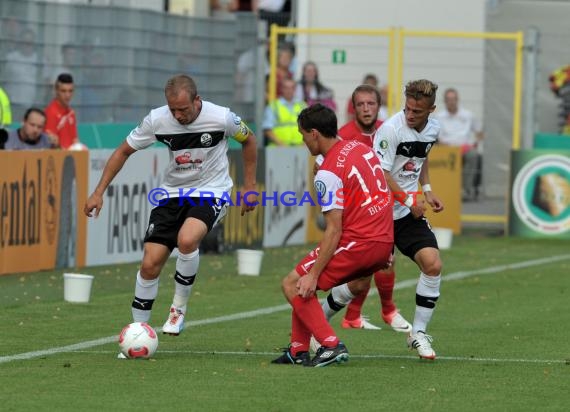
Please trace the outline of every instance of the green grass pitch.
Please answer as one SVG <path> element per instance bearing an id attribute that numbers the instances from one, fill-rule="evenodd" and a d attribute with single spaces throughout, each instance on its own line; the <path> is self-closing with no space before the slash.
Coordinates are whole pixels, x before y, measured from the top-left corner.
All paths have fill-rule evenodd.
<path id="1" fill-rule="evenodd" d="M 82 272 L 96 275 L 89 304 L 64 303 L 62 271 L 0 276 L 0 410 L 5 411 L 53 410 L 58 411 L 289 411 L 490 410 L 567 410 L 570 399 L 570 334 L 569 330 L 570 252 L 569 241 L 535 240 L 484 236 L 474 232 L 455 238 L 452 250 L 442 251 L 444 267 L 441 297 L 429 329 L 438 358 L 435 362 L 421 360 L 406 347 L 405 335 L 393 332 L 380 321 L 378 295 L 368 297 L 364 309 L 371 322 L 384 327 L 379 331 L 340 329 L 341 315 L 332 320 L 333 326 L 352 355 L 348 363 L 317 369 L 269 364 L 289 341 L 290 311 L 280 291 L 280 281 L 311 246 L 266 249 L 260 277 L 238 276 L 235 255 L 202 255 L 199 274 L 190 300 L 187 329 L 178 337 L 159 335 L 159 348 L 153 359 L 147 361 L 117 360 L 118 346 L 115 340 L 122 327 L 131 321 L 130 308 L 137 264 L 84 268 Z M 399 254 L 395 300 L 407 320 L 413 319 L 415 287 L 409 280 L 418 278 L 417 267 Z M 162 275 L 159 292 L 150 324 L 156 328 L 163 324 L 172 298 L 174 261 L 169 261 Z"/>

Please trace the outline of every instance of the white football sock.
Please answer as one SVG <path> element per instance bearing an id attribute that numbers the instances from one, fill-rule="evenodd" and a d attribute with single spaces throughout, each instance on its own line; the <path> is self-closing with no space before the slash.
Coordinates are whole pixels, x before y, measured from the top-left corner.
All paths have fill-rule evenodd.
<path id="1" fill-rule="evenodd" d="M 328 321 L 329 320 L 352 300 L 354 296 L 349 289 L 347 284 L 343 284 L 333 288 L 322 305 L 323 310 Z"/>
<path id="2" fill-rule="evenodd" d="M 173 299 L 173 306 L 185 313 L 186 312 L 187 304 L 197 273 L 199 265 L 199 251 L 198 249 L 193 252 L 186 254 L 179 253 L 176 264 L 175 285 L 175 291 Z"/>
<path id="3" fill-rule="evenodd" d="M 135 297 L 132 303 L 132 316 L 134 322 L 149 322 L 151 315 L 153 303 L 158 293 L 158 286 L 159 278 L 148 280 L 142 278 L 139 270 L 136 277 L 135 292 Z"/>
<path id="4" fill-rule="evenodd" d="M 429 276 L 421 272 L 416 291 L 416 309 L 412 329 L 412 335 L 420 331 L 427 332 L 427 326 L 430 321 L 434 311 L 436 303 L 440 295 L 441 274 L 434 276 Z"/>

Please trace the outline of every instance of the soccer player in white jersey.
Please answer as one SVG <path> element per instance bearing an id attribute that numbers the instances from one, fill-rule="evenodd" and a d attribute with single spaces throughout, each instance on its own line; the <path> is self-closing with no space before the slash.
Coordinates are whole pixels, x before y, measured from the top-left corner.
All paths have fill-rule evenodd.
<path id="1" fill-rule="evenodd" d="M 405 89 L 405 109 L 390 118 L 379 128 L 374 137 L 373 148 L 380 158 L 388 184 L 395 198 L 394 207 L 394 241 L 400 252 L 416 262 L 421 271 L 416 291 L 416 310 L 411 332 L 407 339 L 409 347 L 417 350 L 420 358 L 435 359 L 436 355 L 431 345 L 432 338 L 425 333 L 440 293 L 441 271 L 442 265 L 436 239 L 424 214 L 427 202 L 434 212 L 442 212 L 443 204 L 431 189 L 427 159 L 430 150 L 437 139 L 439 131 L 439 123 L 428 116 L 434 111 L 437 85 L 428 80 L 423 79 L 409 82 Z M 355 282 L 351 286 L 352 296 L 346 289 L 334 288 L 329 296 L 326 310 L 339 310 L 357 294 L 359 283 L 363 291 L 367 286 L 365 282 Z M 418 189 L 418 181 L 422 186 L 425 202 L 414 195 Z M 394 264 L 390 270 L 395 271 Z"/>
<path id="2" fill-rule="evenodd" d="M 230 136 L 241 143 L 244 162 L 244 192 L 248 197 L 241 200 L 241 214 L 252 211 L 255 207 L 256 169 L 257 160 L 256 137 L 237 115 L 226 108 L 200 99 L 194 79 L 185 75 L 177 75 L 168 80 L 165 87 L 166 105 L 152 110 L 113 153 L 107 162 L 97 187 L 85 203 L 84 211 L 87 216 L 97 216 L 103 205 L 104 192 L 130 156 L 138 150 L 146 149 L 158 140 L 169 149 L 170 159 L 161 188 L 166 195 L 157 207 L 152 209 L 144 241 L 144 253 L 141 266 L 136 276 L 135 295 L 132 304 L 133 322 L 149 322 L 153 304 L 158 292 L 158 280 L 161 271 L 175 246 L 179 251 L 176 266 L 174 296 L 169 315 L 162 329 L 165 334 L 177 335 L 182 331 L 190 293 L 198 271 L 199 261 L 199 245 L 208 232 L 225 216 L 230 192 L 233 185 L 229 172 L 227 153 Z"/>

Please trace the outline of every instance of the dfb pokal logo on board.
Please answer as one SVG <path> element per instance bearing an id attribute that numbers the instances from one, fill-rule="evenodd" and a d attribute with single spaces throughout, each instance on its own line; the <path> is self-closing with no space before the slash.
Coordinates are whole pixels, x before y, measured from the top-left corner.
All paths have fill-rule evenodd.
<path id="1" fill-rule="evenodd" d="M 544 234 L 555 235 L 570 230 L 570 158 L 560 155 L 550 154 L 537 157 L 528 162 L 519 172 L 514 180 L 512 192 L 513 206 L 520 220 L 531 229 Z"/>

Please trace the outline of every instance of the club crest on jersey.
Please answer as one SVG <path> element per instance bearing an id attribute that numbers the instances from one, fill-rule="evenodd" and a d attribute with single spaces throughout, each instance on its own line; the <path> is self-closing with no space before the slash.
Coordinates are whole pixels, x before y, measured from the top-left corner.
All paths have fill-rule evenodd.
<path id="1" fill-rule="evenodd" d="M 327 190 L 326 191 L 326 186 L 324 182 L 320 180 L 317 180 L 314 185 L 315 187 L 315 189 L 319 198 L 324 198 L 325 195 Z"/>
<path id="2" fill-rule="evenodd" d="M 202 146 L 211 146 L 212 142 L 212 137 L 209 133 L 205 133 L 203 134 L 202 134 L 200 139 L 201 141 Z"/>

